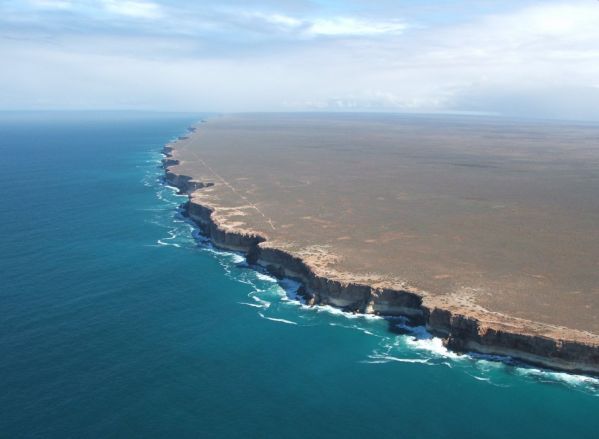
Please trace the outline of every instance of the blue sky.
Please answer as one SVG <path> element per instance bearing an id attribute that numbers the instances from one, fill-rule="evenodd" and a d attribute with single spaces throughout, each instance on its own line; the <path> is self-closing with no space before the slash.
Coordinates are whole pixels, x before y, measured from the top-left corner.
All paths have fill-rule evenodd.
<path id="1" fill-rule="evenodd" d="M 209 2 L 142 0 L 0 0 L 0 54 L 4 60 L 0 73 L 0 109 L 128 109 L 190 111 L 298 111 L 311 110 L 433 112 L 478 112 L 504 115 L 599 120 L 599 2 L 594 0 L 552 1 L 474 1 L 258 0 Z"/>

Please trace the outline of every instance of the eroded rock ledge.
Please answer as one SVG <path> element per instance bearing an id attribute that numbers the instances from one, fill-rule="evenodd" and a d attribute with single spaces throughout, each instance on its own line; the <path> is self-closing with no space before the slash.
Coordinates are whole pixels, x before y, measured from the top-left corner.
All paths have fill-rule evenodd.
<path id="1" fill-rule="evenodd" d="M 410 318 L 413 323 L 425 325 L 428 331 L 437 336 L 442 337 L 446 346 L 455 351 L 507 356 L 535 365 L 568 372 L 599 375 L 599 336 L 586 332 L 534 322 L 488 311 L 482 308 L 461 306 L 446 298 L 428 295 L 424 292 L 405 288 L 392 288 L 350 281 L 323 273 L 319 269 L 306 263 L 303 259 L 268 241 L 267 237 L 253 231 L 241 230 L 226 224 L 219 219 L 218 207 L 200 203 L 193 193 L 215 183 L 194 181 L 191 177 L 177 173 L 170 168 L 180 163 L 173 154 L 177 141 L 188 137 L 182 135 L 178 140 L 165 146 L 163 163 L 167 182 L 189 196 L 185 209 L 188 215 L 212 241 L 217 247 L 244 253 L 250 263 L 262 265 L 276 277 L 289 277 L 301 281 L 303 294 L 310 304 L 328 304 L 348 311 L 386 316 L 404 316 Z"/>

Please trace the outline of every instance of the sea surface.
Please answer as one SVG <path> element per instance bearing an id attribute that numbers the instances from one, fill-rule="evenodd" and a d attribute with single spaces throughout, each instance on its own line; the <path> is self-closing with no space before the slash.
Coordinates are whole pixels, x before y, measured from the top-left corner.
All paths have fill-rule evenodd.
<path id="1" fill-rule="evenodd" d="M 105 113 L 0 113 L 0 438 L 162 437 L 249 438 L 389 437 L 396 438 L 597 438 L 599 433 L 599 380 L 545 371 L 501 359 L 452 354 L 421 328 L 408 331 L 402 321 L 345 314 L 329 307 L 306 307 L 295 299 L 296 283 L 289 281 L 280 282 L 247 266 L 240 255 L 215 250 L 177 210 L 186 199 L 162 183 L 161 148 L 204 114 Z"/>

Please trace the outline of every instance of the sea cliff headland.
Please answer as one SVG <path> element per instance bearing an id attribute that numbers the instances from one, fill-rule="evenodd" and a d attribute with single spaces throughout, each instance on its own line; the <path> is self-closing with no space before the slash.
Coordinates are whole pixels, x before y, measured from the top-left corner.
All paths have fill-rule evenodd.
<path id="1" fill-rule="evenodd" d="M 303 294 L 311 304 L 328 304 L 353 312 L 407 317 L 442 338 L 450 349 L 508 356 L 554 369 L 599 374 L 599 324 L 597 320 L 599 251 L 598 206 L 593 195 L 599 183 L 599 156 L 593 146 L 597 128 L 582 126 L 541 126 L 483 120 L 408 118 L 396 116 L 348 115 L 235 115 L 212 119 L 164 148 L 166 180 L 188 195 L 187 214 L 217 246 L 245 253 L 250 263 L 260 264 L 279 277 L 293 277 L 303 282 Z"/>

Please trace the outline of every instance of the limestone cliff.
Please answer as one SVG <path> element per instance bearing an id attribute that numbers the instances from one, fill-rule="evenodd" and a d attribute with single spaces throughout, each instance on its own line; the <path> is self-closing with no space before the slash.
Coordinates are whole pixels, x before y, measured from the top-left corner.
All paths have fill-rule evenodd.
<path id="1" fill-rule="evenodd" d="M 556 326 L 542 324 L 495 313 L 479 308 L 467 307 L 428 295 L 422 291 L 349 281 L 322 271 L 297 255 L 268 241 L 267 237 L 253 231 L 241 230 L 227 224 L 218 216 L 218 207 L 202 204 L 193 195 L 195 191 L 214 184 L 210 182 L 198 182 L 187 176 L 177 174 L 171 168 L 179 163 L 173 154 L 175 144 L 168 144 L 163 150 L 166 181 L 188 195 L 189 199 L 185 206 L 188 215 L 212 241 L 216 246 L 244 253 L 250 263 L 264 265 L 274 276 L 295 278 L 303 283 L 302 293 L 310 304 L 328 304 L 351 312 L 368 313 L 386 316 L 406 316 L 415 324 L 425 325 L 430 332 L 442 338 L 448 348 L 462 352 L 472 351 L 485 354 L 508 356 L 533 364 L 564 371 L 599 374 L 599 336 L 589 333 Z"/>

